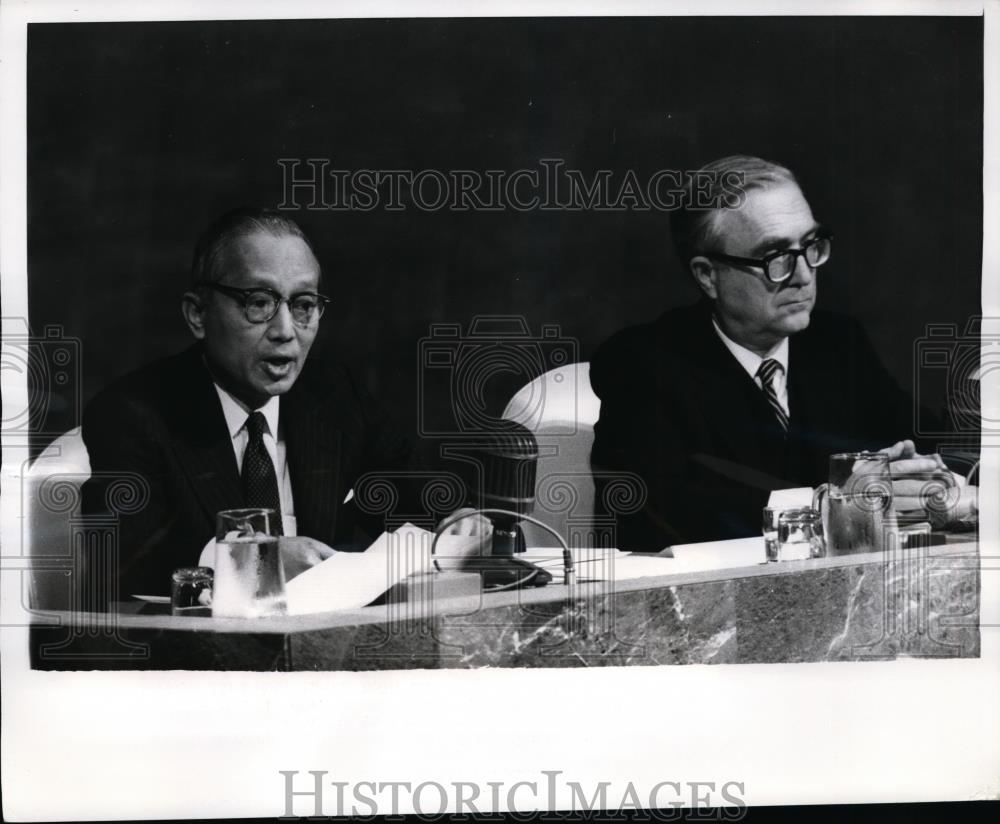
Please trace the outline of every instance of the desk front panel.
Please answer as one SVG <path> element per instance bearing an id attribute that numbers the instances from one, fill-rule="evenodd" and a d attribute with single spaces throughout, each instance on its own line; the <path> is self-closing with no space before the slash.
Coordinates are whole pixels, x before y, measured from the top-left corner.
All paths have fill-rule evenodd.
<path id="1" fill-rule="evenodd" d="M 956 544 L 885 555 L 861 555 L 577 585 L 573 591 L 557 584 L 535 590 L 414 601 L 319 615 L 250 620 L 195 618 L 149 615 L 55 613 L 59 626 L 32 625 L 30 636 L 32 666 L 39 669 L 166 669 L 271 671 L 441 668 L 619 666 L 707 663 L 713 664 L 883 660 L 906 656 L 948 658 L 979 657 L 980 560 L 975 544 Z"/>

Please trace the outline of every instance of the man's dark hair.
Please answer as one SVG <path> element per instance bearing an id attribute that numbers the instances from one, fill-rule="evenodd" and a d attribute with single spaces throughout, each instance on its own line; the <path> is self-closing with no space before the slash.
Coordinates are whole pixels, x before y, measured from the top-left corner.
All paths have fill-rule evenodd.
<path id="1" fill-rule="evenodd" d="M 276 210 L 253 206 L 243 206 L 226 213 L 212 222 L 199 238 L 195 246 L 191 270 L 192 286 L 220 282 L 224 274 L 224 261 L 226 255 L 236 240 L 257 233 L 266 233 L 278 237 L 288 236 L 300 238 L 316 256 L 309 240 L 295 221 Z"/>
<path id="2" fill-rule="evenodd" d="M 718 239 L 716 231 L 718 218 L 725 210 L 745 202 L 745 192 L 779 183 L 797 183 L 794 174 L 782 165 L 749 155 L 732 155 L 711 162 L 693 174 L 688 173 L 681 207 L 671 213 L 670 222 L 672 238 L 679 258 L 686 268 L 690 260 L 700 252 L 712 249 Z"/>

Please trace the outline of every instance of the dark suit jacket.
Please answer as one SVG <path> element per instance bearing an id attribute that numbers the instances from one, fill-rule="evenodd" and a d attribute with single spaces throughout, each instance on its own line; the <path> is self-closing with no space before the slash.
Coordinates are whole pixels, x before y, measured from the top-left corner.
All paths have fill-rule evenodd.
<path id="1" fill-rule="evenodd" d="M 885 370 L 860 326 L 852 320 L 814 310 L 809 328 L 789 338 L 788 388 L 791 423 L 786 437 L 761 390 L 724 345 L 712 327 L 708 303 L 668 311 L 654 322 L 621 331 L 600 347 L 591 360 L 591 383 L 602 403 L 592 454 L 594 471 L 631 471 L 644 478 L 648 495 L 646 506 L 635 514 L 617 517 L 618 544 L 621 549 L 654 551 L 671 544 L 761 535 L 761 512 L 772 489 L 815 485 L 827 480 L 829 457 L 834 452 L 883 448 L 913 433 L 913 403 Z M 598 484 L 598 507 L 602 499 L 602 484 Z"/>
<path id="2" fill-rule="evenodd" d="M 94 477 L 82 487 L 82 509 L 85 516 L 108 514 L 108 486 L 116 472 L 138 473 L 149 485 L 148 501 L 134 513 L 128 505 L 117 511 L 119 535 L 119 595 L 168 592 L 171 572 L 179 566 L 195 565 L 206 542 L 214 536 L 217 511 L 244 506 L 236 460 L 220 402 L 197 345 L 178 355 L 160 360 L 113 383 L 90 403 L 84 415 L 82 432 L 93 472 L 111 477 Z M 408 441 L 397 435 L 345 369 L 309 360 L 291 390 L 281 397 L 281 424 L 285 437 L 298 532 L 340 549 L 360 549 L 368 544 L 357 535 L 358 527 L 370 538 L 382 533 L 377 516 L 363 516 L 357 508 L 341 503 L 360 475 L 372 470 L 412 470 L 416 461 Z"/>

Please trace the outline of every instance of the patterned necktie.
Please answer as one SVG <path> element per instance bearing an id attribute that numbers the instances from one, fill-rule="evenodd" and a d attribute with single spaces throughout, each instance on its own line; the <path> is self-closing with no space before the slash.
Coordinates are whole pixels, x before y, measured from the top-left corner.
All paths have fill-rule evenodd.
<path id="1" fill-rule="evenodd" d="M 243 457 L 242 478 L 245 506 L 253 508 L 273 508 L 277 514 L 275 528 L 277 536 L 283 534 L 279 493 L 275 470 L 270 456 L 264 444 L 263 435 L 266 425 L 264 415 L 259 411 L 255 411 L 247 418 L 246 427 L 249 438 Z"/>
<path id="2" fill-rule="evenodd" d="M 789 421 L 788 417 L 779 400 L 774 385 L 774 379 L 776 372 L 782 367 L 777 360 L 767 359 L 761 363 L 756 375 L 761 379 L 762 386 L 768 401 L 782 428 L 787 432 Z"/>

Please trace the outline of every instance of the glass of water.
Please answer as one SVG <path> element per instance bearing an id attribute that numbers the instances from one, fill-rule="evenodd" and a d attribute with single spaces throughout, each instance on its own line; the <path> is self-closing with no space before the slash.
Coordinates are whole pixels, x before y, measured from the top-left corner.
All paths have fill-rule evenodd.
<path id="1" fill-rule="evenodd" d="M 212 612 L 213 617 L 252 618 L 287 614 L 287 605 L 284 572 L 280 554 L 279 539 L 276 533 L 277 513 L 273 508 L 224 510 L 217 515 L 217 525 Z"/>
<path id="2" fill-rule="evenodd" d="M 780 514 L 778 521 L 778 552 L 781 560 L 801 560 L 825 556 L 825 548 L 820 523 L 820 513 L 815 509 L 807 507 L 783 510 Z"/>
<path id="3" fill-rule="evenodd" d="M 206 567 L 189 567 L 176 569 L 172 575 L 171 600 L 172 614 L 176 616 L 199 616 L 206 617 L 211 616 L 211 599 L 213 580 L 213 569 Z"/>
<path id="4" fill-rule="evenodd" d="M 779 517 L 782 511 L 779 507 L 763 507 L 762 528 L 765 544 L 765 557 L 767 562 L 775 562 L 779 560 L 778 547 L 778 537 Z"/>

